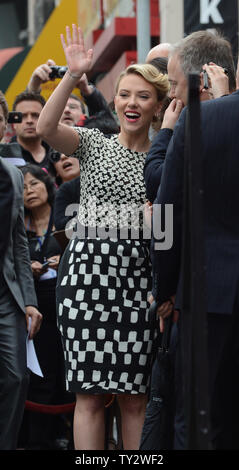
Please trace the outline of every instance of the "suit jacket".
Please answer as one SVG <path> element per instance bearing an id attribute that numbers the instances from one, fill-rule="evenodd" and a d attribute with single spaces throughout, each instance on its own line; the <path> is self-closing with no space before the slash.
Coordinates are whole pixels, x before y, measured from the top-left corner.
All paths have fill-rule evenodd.
<path id="1" fill-rule="evenodd" d="M 165 158 L 168 146 L 173 133 L 174 132 L 170 129 L 165 128 L 160 130 L 154 139 L 151 146 L 149 151 L 145 160 L 144 171 L 144 177 L 146 189 L 146 195 L 148 199 L 152 204 L 157 196 L 157 194 L 162 175 L 163 165 Z"/>
<path id="2" fill-rule="evenodd" d="M 26 235 L 24 223 L 23 183 L 23 176 L 20 170 L 15 166 L 9 163 L 0 156 L 0 164 L 11 180 L 14 191 L 10 223 L 9 225 L 8 238 L 2 271 L 3 276 L 10 291 L 21 310 L 25 313 L 25 307 L 29 305 L 37 307 L 37 301 L 35 292 L 30 260 L 28 242 Z"/>
<path id="3" fill-rule="evenodd" d="M 66 183 L 61 184 L 56 193 L 54 204 L 54 223 L 56 231 L 64 230 L 67 223 L 74 217 L 73 215 L 67 216 L 65 215 L 65 211 L 68 205 L 75 204 L 79 204 L 80 198 L 80 176 L 70 181 L 64 182 Z"/>
<path id="4" fill-rule="evenodd" d="M 239 142 L 238 124 L 239 120 L 239 90 L 231 95 L 201 103 L 202 149 L 203 178 L 204 190 L 204 227 L 207 295 L 207 312 L 232 313 L 235 299 L 238 291 L 239 275 L 239 218 L 238 214 L 239 200 L 239 160 L 238 156 Z M 183 178 L 185 127 L 186 108 L 184 109 L 176 126 L 168 148 L 164 164 L 160 187 L 155 201 L 160 204 L 170 203 L 174 205 L 174 238 L 173 247 L 167 251 L 153 251 L 154 283 L 153 293 L 159 302 L 163 302 L 178 290 L 178 298 L 180 298 L 180 267 L 182 219 Z"/>
<path id="5" fill-rule="evenodd" d="M 12 210 L 14 193 L 13 188 L 12 182 L 10 176 L 6 170 L 3 166 L 0 160 L 0 228 L 1 226 L 0 233 L 0 271 L 2 272 L 3 263 L 6 251 L 7 244 L 9 237 L 11 221 L 11 214 Z"/>

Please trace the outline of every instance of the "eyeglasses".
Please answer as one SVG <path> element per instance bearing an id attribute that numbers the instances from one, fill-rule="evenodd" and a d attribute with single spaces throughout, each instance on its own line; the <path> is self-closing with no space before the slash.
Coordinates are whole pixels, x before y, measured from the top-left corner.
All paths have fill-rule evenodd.
<path id="1" fill-rule="evenodd" d="M 49 154 L 49 158 L 52 163 L 57 163 L 60 159 L 61 158 L 61 154 L 60 153 L 55 151 L 56 152 L 52 152 Z"/>

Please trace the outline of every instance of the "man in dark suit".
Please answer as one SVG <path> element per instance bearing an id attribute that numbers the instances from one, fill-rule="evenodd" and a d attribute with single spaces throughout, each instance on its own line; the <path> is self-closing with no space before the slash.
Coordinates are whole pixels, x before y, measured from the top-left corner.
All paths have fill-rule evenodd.
<path id="1" fill-rule="evenodd" d="M 152 204 L 156 196 L 162 173 L 162 164 L 164 160 L 167 148 L 172 135 L 172 131 L 182 107 L 187 105 L 188 91 L 187 77 L 189 73 L 195 72 L 201 74 L 200 93 L 200 101 L 205 101 L 213 98 L 217 98 L 225 94 L 232 93 L 236 88 L 235 71 L 232 52 L 230 43 L 219 34 L 208 31 L 197 31 L 182 39 L 183 40 L 171 47 L 169 54 L 168 67 L 168 78 L 171 86 L 169 96 L 173 100 L 170 107 L 172 118 L 169 126 L 168 122 L 163 121 L 161 130 L 155 138 L 147 157 L 144 170 L 147 197 Z M 205 89 L 202 68 L 206 68 L 210 74 L 211 82 L 209 82 L 210 87 Z M 221 69 L 226 69 L 228 73 L 224 75 Z"/>
<path id="2" fill-rule="evenodd" d="M 38 310 L 29 255 L 29 251 L 24 224 L 23 183 L 23 177 L 20 170 L 0 157 L 0 192 L 1 196 L 0 205 L 0 219 L 1 225 L 0 248 L 1 261 L 0 268 L 0 450 L 10 450 L 16 448 L 18 435 L 24 409 L 28 383 L 28 376 L 26 354 L 26 347 L 27 327 L 29 331 L 29 337 L 33 338 L 40 327 L 42 316 Z M 0 116 L 4 117 L 6 125 L 7 118 L 3 110 L 3 96 L 0 92 Z M 4 136 L 1 131 L 0 140 Z"/>
<path id="3" fill-rule="evenodd" d="M 239 138 L 238 133 L 239 105 L 239 91 L 230 95 L 203 103 L 201 108 L 202 116 L 202 148 L 204 203 L 204 224 L 208 325 L 209 386 L 211 413 L 211 437 L 214 449 L 239 449 L 238 429 L 239 407 L 238 403 L 239 381 L 239 224 L 238 212 L 239 196 L 238 186 L 239 170 L 238 154 Z M 174 212 L 174 239 L 172 248 L 167 251 L 154 251 L 154 297 L 161 305 L 177 292 L 176 305 L 180 310 L 180 268 L 182 221 L 183 175 L 185 127 L 185 113 L 184 109 L 175 128 L 167 152 L 157 202 L 163 206 L 167 203 L 173 204 Z M 162 311 L 161 316 L 166 317 Z"/>
<path id="4" fill-rule="evenodd" d="M 11 217 L 11 213 L 13 201 L 13 189 L 11 180 L 7 172 L 6 172 L 3 167 L 0 163 L 0 225 L 2 228 L 0 232 L 0 272 L 2 269 L 3 264 L 7 243 L 8 239 L 10 230 Z"/>
<path id="5" fill-rule="evenodd" d="M 159 187 L 164 166 L 165 157 L 168 147 L 171 148 L 170 140 L 174 138 L 174 127 L 183 106 L 187 104 L 188 86 L 187 77 L 188 73 L 196 72 L 201 74 L 200 93 L 200 101 L 206 101 L 235 91 L 235 74 L 232 53 L 230 43 L 220 35 L 207 31 L 196 31 L 183 39 L 171 48 L 169 55 L 168 70 L 168 76 L 171 86 L 169 96 L 173 100 L 165 114 L 162 128 L 154 140 L 146 161 L 144 172 L 148 200 L 152 203 L 159 203 L 160 192 Z M 180 258 L 174 257 L 175 241 L 170 251 L 160 252 L 152 250 L 153 267 L 154 267 L 152 300 L 154 296 L 160 302 L 164 302 L 160 311 L 161 315 L 172 310 L 171 296 L 176 293 Z M 182 448 L 182 437 L 184 433 L 184 420 L 179 417 L 175 422 L 175 448 Z M 209 88 L 205 88 L 202 73 L 203 68 L 207 70 L 209 77 Z M 180 387 L 181 373 L 176 372 L 176 388 Z M 181 142 L 177 138 L 177 144 L 181 151 L 184 147 L 184 137 Z M 168 283 L 168 276 L 163 274 L 165 269 L 171 270 Z M 171 255 L 174 264 L 172 269 L 171 264 L 167 265 L 168 260 Z M 183 176 L 178 170 L 176 174 L 179 179 Z M 174 325 L 173 332 L 177 334 L 178 327 Z M 177 237 L 175 231 L 173 239 Z M 178 402 L 178 393 L 175 398 Z M 225 75 L 225 67 L 228 73 Z M 164 256 L 167 261 L 163 262 Z M 162 277 L 161 274 L 161 264 L 162 266 Z M 174 282 L 174 289 L 171 288 Z M 159 297 L 163 294 L 164 298 Z"/>

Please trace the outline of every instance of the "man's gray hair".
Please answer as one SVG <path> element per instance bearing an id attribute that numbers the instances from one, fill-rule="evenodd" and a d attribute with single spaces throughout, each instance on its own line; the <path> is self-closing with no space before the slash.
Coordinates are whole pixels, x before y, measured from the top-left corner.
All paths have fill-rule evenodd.
<path id="1" fill-rule="evenodd" d="M 178 56 L 183 71 L 186 77 L 187 77 L 189 73 L 200 73 L 202 70 L 202 66 L 207 63 L 212 62 L 228 70 L 229 82 L 229 88 L 231 92 L 236 90 L 235 70 L 230 42 L 224 38 L 221 34 L 216 31 L 201 30 L 192 33 L 184 38 L 173 46 L 170 52 L 170 57 L 174 55 Z"/>

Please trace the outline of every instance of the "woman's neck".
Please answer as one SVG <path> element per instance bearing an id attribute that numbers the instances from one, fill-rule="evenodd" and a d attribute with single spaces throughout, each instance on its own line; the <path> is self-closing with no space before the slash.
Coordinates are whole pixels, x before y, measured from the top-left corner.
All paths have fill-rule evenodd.
<path id="1" fill-rule="evenodd" d="M 118 136 L 119 142 L 125 147 L 133 151 L 138 152 L 148 152 L 149 149 L 151 144 L 148 134 L 148 132 L 146 133 L 142 133 L 142 132 L 138 134 L 129 134 L 122 131 L 121 131 Z"/>
<path id="2" fill-rule="evenodd" d="M 49 222 L 51 212 L 51 208 L 49 204 L 48 203 L 33 209 L 30 214 L 30 229 L 34 230 L 38 236 L 41 236 L 45 234 L 47 230 Z"/>

